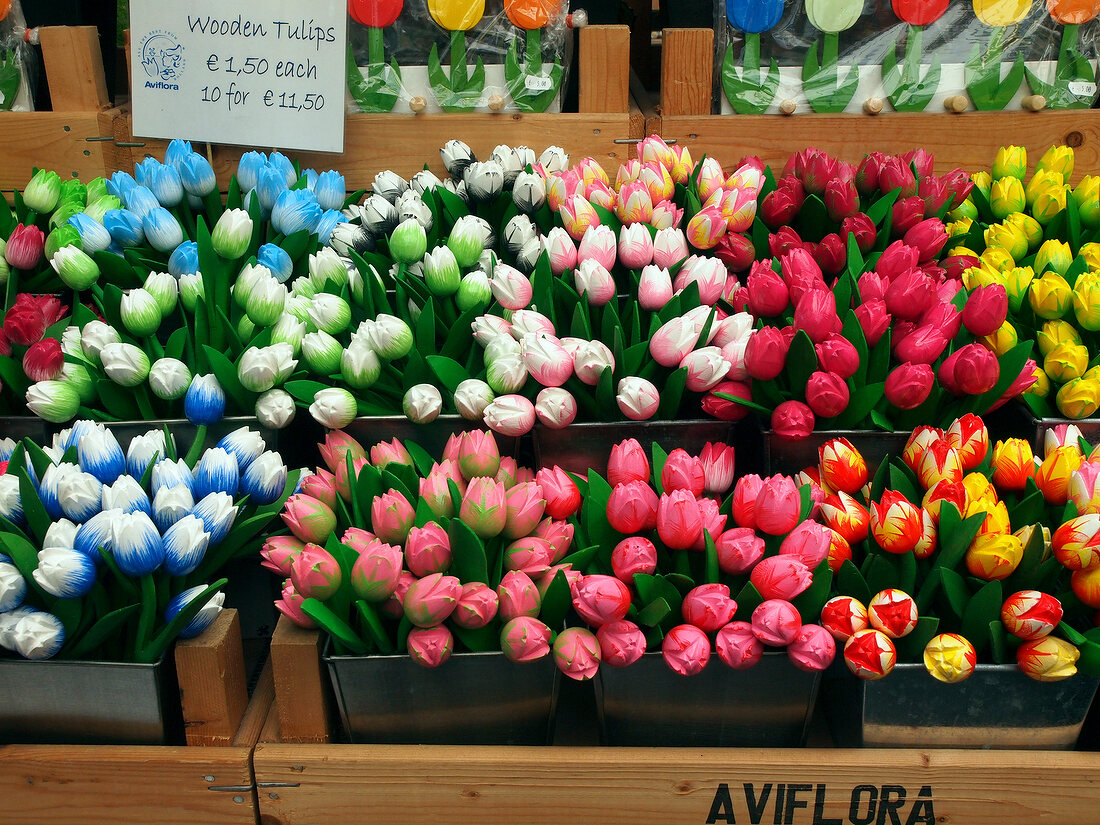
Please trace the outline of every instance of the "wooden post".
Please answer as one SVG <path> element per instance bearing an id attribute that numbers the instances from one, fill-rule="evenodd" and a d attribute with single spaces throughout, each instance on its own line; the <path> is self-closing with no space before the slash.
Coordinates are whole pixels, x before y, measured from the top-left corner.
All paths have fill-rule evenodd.
<path id="1" fill-rule="evenodd" d="M 94 112 L 109 107 L 102 55 L 97 28 L 90 26 L 39 27 L 39 35 L 52 104 L 54 111 L 71 111 Z"/>
<path id="2" fill-rule="evenodd" d="M 711 111 L 714 31 L 707 28 L 673 29 L 664 29 L 661 81 L 661 111 L 663 116 L 678 115 L 708 115 Z"/>
<path id="3" fill-rule="evenodd" d="M 591 26 L 580 29 L 578 110 L 582 113 L 629 113 L 629 43 L 630 31 L 627 26 L 616 25 L 612 26 Z"/>
<path id="4" fill-rule="evenodd" d="M 185 727 L 187 745 L 232 745 L 248 702 L 239 617 L 236 610 L 226 608 L 203 634 L 193 639 L 183 640 L 176 644 L 175 656 Z"/>
<path id="5" fill-rule="evenodd" d="M 272 638 L 270 656 L 273 671 L 281 741 L 289 743 L 326 743 L 330 741 L 329 718 L 330 701 L 327 680 L 321 670 L 320 649 L 321 640 L 318 632 L 300 628 L 283 616 L 279 620 Z"/>

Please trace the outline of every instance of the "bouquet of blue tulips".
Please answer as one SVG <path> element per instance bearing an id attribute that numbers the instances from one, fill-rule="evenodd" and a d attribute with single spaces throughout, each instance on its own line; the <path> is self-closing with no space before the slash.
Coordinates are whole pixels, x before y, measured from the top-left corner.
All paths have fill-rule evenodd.
<path id="1" fill-rule="evenodd" d="M 212 623 L 222 608 L 226 579 L 214 578 L 229 560 L 253 554 L 253 541 L 262 534 L 298 484 L 299 471 L 289 472 L 277 452 L 268 451 L 261 435 L 246 428 L 237 429 L 206 450 L 201 434 L 184 457 L 177 456 L 173 436 L 166 430 L 152 430 L 131 439 L 125 452 L 112 431 L 93 421 L 81 420 L 55 436 L 53 444 L 44 448 L 31 441 L 0 440 L 0 589 L 0 648 L 29 659 L 63 658 L 155 662 L 175 639 L 196 636 Z"/>
<path id="2" fill-rule="evenodd" d="M 268 426 L 286 426 L 294 412 L 294 403 L 284 391 L 263 398 L 234 379 L 239 358 L 271 326 L 281 312 L 286 280 L 312 271 L 311 258 L 333 240 L 346 218 L 340 210 L 348 199 L 342 174 L 300 169 L 282 154 L 246 154 L 223 202 L 211 164 L 183 141 L 172 141 L 163 162 L 146 157 L 132 175 L 122 172 L 86 184 L 61 180 L 55 172 L 39 170 L 11 208 L 0 206 L 0 237 L 8 236 L 0 279 L 7 281 L 6 305 L 13 305 L 17 292 L 75 292 L 72 316 L 47 332 L 62 345 L 54 371 L 28 371 L 0 345 L 0 373 L 6 409 L 25 409 L 54 423 L 64 423 L 79 415 L 102 420 L 177 418 L 193 382 L 201 382 L 229 403 L 230 414 L 261 414 Z M 247 275 L 252 289 L 233 286 Z M 342 235 L 354 240 L 357 230 Z"/>

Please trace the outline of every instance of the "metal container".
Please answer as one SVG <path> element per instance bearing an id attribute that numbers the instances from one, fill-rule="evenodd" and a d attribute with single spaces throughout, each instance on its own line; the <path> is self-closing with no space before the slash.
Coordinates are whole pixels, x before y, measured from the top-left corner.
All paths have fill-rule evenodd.
<path id="1" fill-rule="evenodd" d="M 590 467 L 603 476 L 613 446 L 626 439 L 635 437 L 647 452 L 654 442 L 667 451 L 681 447 L 696 456 L 708 441 L 735 445 L 738 475 L 756 470 L 753 458 L 753 438 L 747 437 L 752 429 L 737 423 L 710 419 L 684 421 L 594 422 L 575 424 L 556 430 L 537 424 L 533 431 L 535 458 L 538 468 L 558 466 L 565 470 L 585 477 Z"/>
<path id="2" fill-rule="evenodd" d="M 764 429 L 762 434 L 763 448 L 763 470 L 768 475 L 780 473 L 789 475 L 817 465 L 819 461 L 818 449 L 828 441 L 837 438 L 845 438 L 859 450 L 867 464 L 869 472 L 872 477 L 880 464 L 887 457 L 900 454 L 910 435 L 909 431 L 894 432 L 855 430 L 814 431 L 806 438 L 792 441 L 779 438 L 772 429 Z"/>
<path id="3" fill-rule="evenodd" d="M 0 744 L 18 743 L 37 744 L 126 744 L 145 745 L 182 743 L 183 724 L 175 672 L 171 655 L 151 664 L 86 661 L 0 659 Z"/>
<path id="4" fill-rule="evenodd" d="M 44 420 L 34 416 L 0 416 L 0 438 L 11 438 L 16 441 L 29 437 L 36 443 L 40 445 L 48 441 L 48 425 Z"/>
<path id="5" fill-rule="evenodd" d="M 380 441 L 396 438 L 402 441 L 411 440 L 423 448 L 435 459 L 439 459 L 451 434 L 478 429 L 487 429 L 479 422 L 469 420 L 456 415 L 442 415 L 426 425 L 414 423 L 404 416 L 377 416 L 357 418 L 342 430 L 355 438 L 367 449 Z M 520 439 L 493 433 L 501 456 L 517 457 Z"/>
<path id="6" fill-rule="evenodd" d="M 423 668 L 406 655 L 378 656 L 325 656 L 345 733 L 352 743 L 483 745 L 543 745 L 551 741 L 560 675 L 550 656 L 533 663 L 516 664 L 499 652 L 476 653 L 456 653 L 439 668 Z"/>
<path id="7" fill-rule="evenodd" d="M 871 682 L 860 680 L 849 674 L 826 681 L 823 693 L 837 745 L 894 748 L 1073 749 L 1100 681 L 1100 679 L 1080 674 L 1060 682 L 1043 683 L 1029 678 L 1015 665 L 978 665 L 969 679 L 957 684 L 945 684 L 931 677 L 922 664 L 898 664 L 886 678 Z"/>
<path id="8" fill-rule="evenodd" d="M 659 652 L 645 653 L 639 661 L 625 668 L 602 667 L 594 680 L 602 743 L 611 746 L 730 747 L 800 747 L 804 742 L 820 684 L 820 673 L 812 674 L 795 668 L 784 652 L 766 652 L 758 664 L 746 670 L 732 670 L 714 655 L 701 673 L 685 678 L 670 669 Z"/>

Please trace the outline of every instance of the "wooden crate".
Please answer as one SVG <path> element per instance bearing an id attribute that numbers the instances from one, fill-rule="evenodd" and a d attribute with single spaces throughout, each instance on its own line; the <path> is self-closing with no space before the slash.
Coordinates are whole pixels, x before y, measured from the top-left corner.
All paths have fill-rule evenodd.
<path id="1" fill-rule="evenodd" d="M 364 810 L 377 825 L 426 825 L 444 820 L 455 825 L 561 825 L 566 822 L 680 825 L 729 822 L 804 825 L 959 823 L 966 825 L 1100 824 L 1095 800 L 1100 792 L 1100 753 L 1074 752 L 837 749 L 828 746 L 799 749 L 610 748 L 555 746 L 542 748 L 304 744 L 333 742 L 333 730 L 319 703 L 304 705 L 307 696 L 323 696 L 327 682 L 318 663 L 318 633 L 294 628 L 283 618 L 272 642 L 276 698 L 254 754 L 259 814 L 264 825 L 302 825 L 323 821 L 352 821 Z M 282 735 L 281 722 L 293 724 L 290 737 Z"/>
<path id="2" fill-rule="evenodd" d="M 0 822 L 88 825 L 126 823 L 168 825 L 255 825 L 256 816 L 251 754 L 273 703 L 274 685 L 269 666 L 261 678 L 247 709 L 239 621 L 235 610 L 226 610 L 202 637 L 177 644 L 177 663 L 188 744 L 219 744 L 223 747 L 149 746 L 0 746 L 0 796 L 4 801 Z"/>
<path id="3" fill-rule="evenodd" d="M 33 168 L 54 169 L 65 179 L 71 177 L 86 181 L 111 171 L 120 163 L 114 141 L 114 120 L 121 112 L 109 105 L 97 30 L 93 27 L 41 27 L 38 31 L 54 111 L 43 112 L 0 112 L 0 190 L 22 189 L 31 177 Z"/>
<path id="4" fill-rule="evenodd" d="M 631 155 L 635 142 L 643 136 L 645 117 L 631 100 L 628 88 L 629 56 L 629 29 L 625 26 L 595 26 L 580 29 L 579 112 L 550 114 L 349 114 L 345 122 L 345 151 L 341 154 L 288 151 L 290 156 L 300 161 L 302 166 L 323 170 L 333 167 L 345 175 L 349 191 L 368 187 L 380 170 L 389 169 L 408 177 L 428 165 L 439 174 L 444 173 L 438 150 L 450 137 L 465 140 L 479 157 L 487 157 L 497 144 L 528 145 L 537 152 L 549 145 L 561 145 L 576 159 L 591 155 L 610 170 Z M 120 159 L 120 168 L 130 170 L 148 154 L 162 159 L 168 142 L 132 136 L 132 118 L 126 113 L 115 122 L 117 143 L 130 145 L 130 156 Z M 247 147 L 212 145 L 212 163 L 223 191 Z M 266 150 L 279 147 L 255 147 Z"/>
<path id="5" fill-rule="evenodd" d="M 696 161 L 704 154 L 719 159 L 725 168 L 732 168 L 745 155 L 757 155 L 775 170 L 781 169 L 790 154 L 812 146 L 852 163 L 874 150 L 896 155 L 920 147 L 934 154 L 939 174 L 960 167 L 969 171 L 989 168 L 998 147 L 1010 143 L 1026 147 L 1034 163 L 1050 145 L 1064 144 L 1075 148 L 1076 160 L 1073 183 L 1086 174 L 1100 173 L 1100 110 L 1046 110 L 1038 112 L 886 113 L 879 115 L 711 115 L 711 83 L 714 30 L 707 29 L 665 29 L 663 46 L 661 102 L 659 112 L 647 121 L 646 134 L 658 134 L 688 147 Z"/>

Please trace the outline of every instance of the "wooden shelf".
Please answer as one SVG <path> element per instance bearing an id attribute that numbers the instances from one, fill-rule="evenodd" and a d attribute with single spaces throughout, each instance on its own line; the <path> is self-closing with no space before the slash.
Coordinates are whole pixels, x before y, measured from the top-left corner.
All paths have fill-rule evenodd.
<path id="1" fill-rule="evenodd" d="M 319 822 L 352 822 L 367 814 L 375 825 L 423 825 L 445 821 L 454 825 L 564 825 L 568 823 L 699 825 L 712 822 L 816 824 L 944 822 L 971 825 L 1032 825 L 1039 823 L 1086 825 L 1100 822 L 1100 754 L 1010 751 L 781 749 L 777 750 L 365 746 L 259 744 L 253 754 L 260 818 L 267 825 L 302 825 Z"/>

